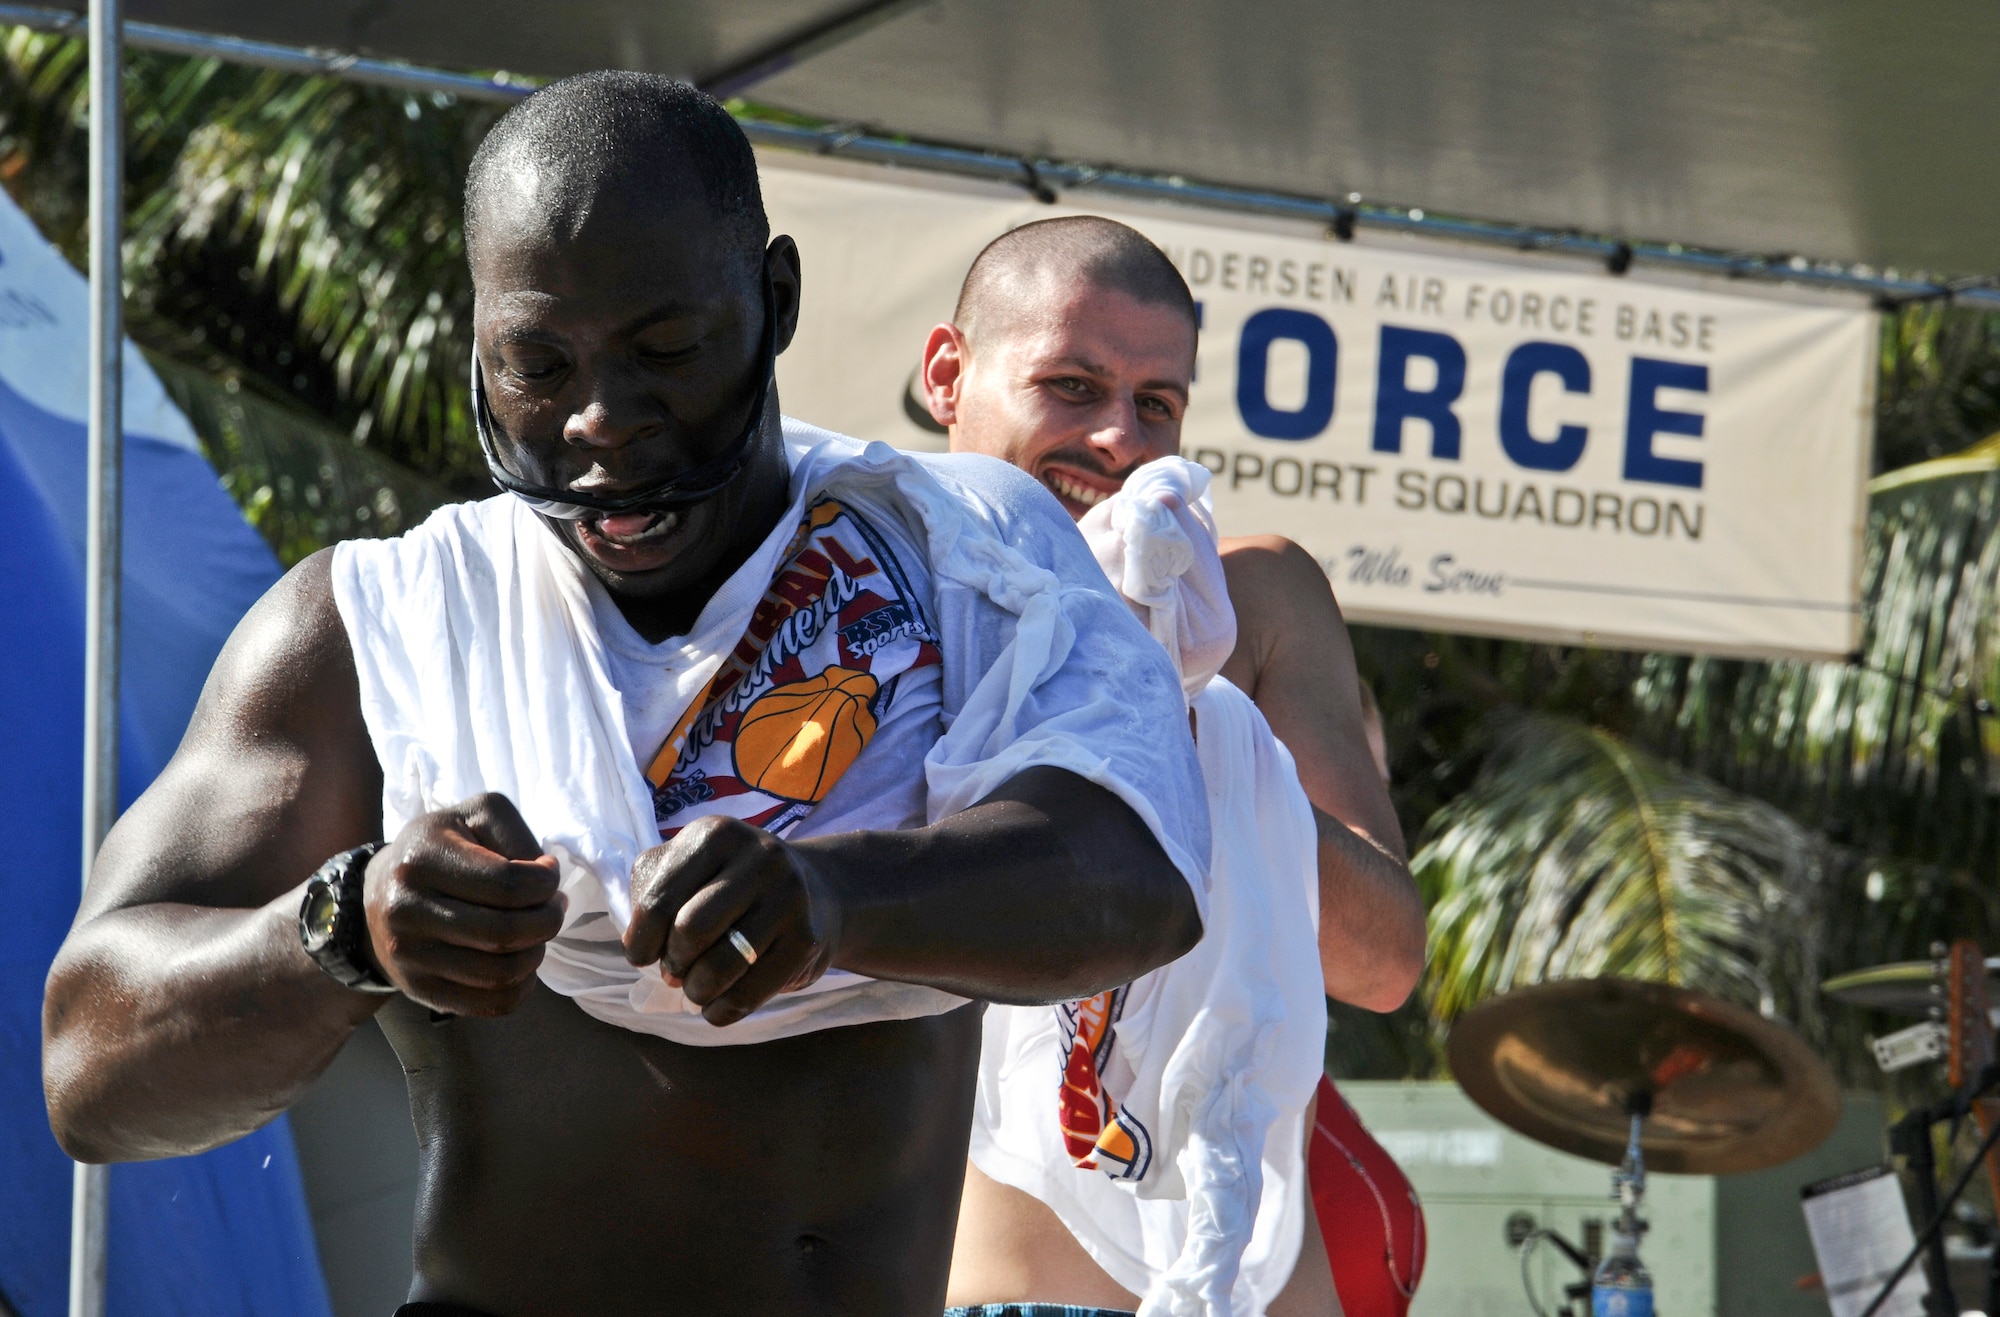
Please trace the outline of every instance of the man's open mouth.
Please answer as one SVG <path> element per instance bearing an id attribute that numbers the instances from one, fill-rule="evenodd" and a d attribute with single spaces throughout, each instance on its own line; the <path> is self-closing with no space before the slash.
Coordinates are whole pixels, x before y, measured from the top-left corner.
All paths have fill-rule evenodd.
<path id="1" fill-rule="evenodd" d="M 681 514 L 674 511 L 609 514 L 584 520 L 581 526 L 596 538 L 610 545 L 622 548 L 638 547 L 667 538 L 681 523 Z"/>

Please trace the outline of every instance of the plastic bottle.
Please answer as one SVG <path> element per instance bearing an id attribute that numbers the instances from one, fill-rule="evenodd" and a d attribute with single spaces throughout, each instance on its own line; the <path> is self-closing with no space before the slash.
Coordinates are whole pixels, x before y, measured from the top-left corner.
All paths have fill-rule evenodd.
<path id="1" fill-rule="evenodd" d="M 1638 1258 L 1636 1233 L 1621 1228 L 1614 1231 L 1612 1248 L 1594 1273 L 1592 1291 L 1592 1317 L 1654 1317 L 1653 1284 L 1651 1275 Z"/>

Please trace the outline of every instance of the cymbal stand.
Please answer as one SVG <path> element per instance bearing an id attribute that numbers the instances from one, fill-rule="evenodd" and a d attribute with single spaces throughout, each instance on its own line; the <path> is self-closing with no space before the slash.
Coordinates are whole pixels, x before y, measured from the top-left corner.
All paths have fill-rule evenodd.
<path id="1" fill-rule="evenodd" d="M 1639 1242 L 1647 1226 L 1639 1214 L 1645 1186 L 1642 1128 L 1651 1106 L 1651 1095 L 1647 1093 L 1631 1094 L 1625 1104 L 1629 1119 L 1629 1137 L 1624 1159 L 1614 1175 L 1614 1195 L 1621 1208 L 1610 1251 L 1592 1276 L 1592 1312 L 1600 1317 L 1652 1317 L 1654 1306 L 1653 1278 L 1639 1256 Z"/>
<path id="2" fill-rule="evenodd" d="M 1994 1206 L 1996 1217 L 1993 1233 L 1989 1241 L 1988 1269 L 1984 1311 L 1990 1314 L 2000 1312 L 2000 1198 L 1996 1198 Z"/>
<path id="3" fill-rule="evenodd" d="M 1617 1229 L 1638 1239 L 1647 1227 L 1637 1214 L 1644 1194 L 1646 1180 L 1641 1142 L 1642 1121 L 1650 1114 L 1651 1093 L 1640 1092 L 1630 1096 L 1626 1104 L 1630 1119 L 1628 1144 L 1624 1160 L 1613 1176 L 1614 1196 L 1622 1208 Z"/>

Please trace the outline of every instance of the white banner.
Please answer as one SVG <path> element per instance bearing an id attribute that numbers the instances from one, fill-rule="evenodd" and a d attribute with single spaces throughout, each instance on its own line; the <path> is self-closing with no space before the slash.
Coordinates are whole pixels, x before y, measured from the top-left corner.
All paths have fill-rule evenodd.
<path id="1" fill-rule="evenodd" d="M 803 325 L 778 374 L 787 411 L 838 431 L 922 449 L 944 445 L 909 392 L 927 331 L 950 314 L 965 270 L 984 243 L 1019 223 L 1065 213 L 1111 214 L 1147 234 L 1173 257 L 1201 305 L 1202 337 L 1182 453 L 1212 469 L 1224 534 L 1277 533 L 1299 541 L 1323 563 L 1350 620 L 1623 647 L 1735 654 L 1848 655 L 1859 642 L 1858 580 L 1872 427 L 1877 318 L 1853 302 L 1712 283 L 1614 276 L 1589 267 L 1367 235 L 1345 244 L 1295 225 L 1195 210 L 1067 199 L 1055 207 L 984 185 L 765 153 L 762 179 L 774 229 L 798 239 L 806 271 Z"/>

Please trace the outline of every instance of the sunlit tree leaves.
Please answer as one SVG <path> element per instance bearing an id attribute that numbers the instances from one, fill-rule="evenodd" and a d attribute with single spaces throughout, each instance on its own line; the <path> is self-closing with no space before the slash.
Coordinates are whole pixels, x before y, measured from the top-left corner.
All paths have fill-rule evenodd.
<path id="1" fill-rule="evenodd" d="M 1472 787 L 1439 811 L 1412 866 L 1431 901 L 1430 1003 L 1446 1022 L 1480 1000 L 1513 987 L 1552 979 L 1620 975 L 1694 987 L 1770 1012 L 1811 1013 L 1822 966 L 1819 932 L 1827 861 L 1823 842 L 1775 808 L 1660 761 L 1606 732 L 1547 715 L 1511 714 L 1498 718 L 1491 748 Z"/>

